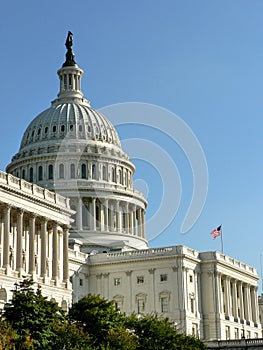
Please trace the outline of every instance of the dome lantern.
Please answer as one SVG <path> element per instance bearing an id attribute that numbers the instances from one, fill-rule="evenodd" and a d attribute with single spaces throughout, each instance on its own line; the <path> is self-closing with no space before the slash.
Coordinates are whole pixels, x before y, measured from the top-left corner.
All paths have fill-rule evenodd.
<path id="1" fill-rule="evenodd" d="M 53 106 L 62 102 L 66 99 L 67 101 L 72 100 L 72 102 L 78 102 L 78 99 L 81 99 L 81 102 L 85 102 L 85 104 L 90 105 L 88 100 L 83 99 L 83 94 L 81 90 L 81 79 L 83 74 L 83 70 L 79 68 L 74 59 L 75 56 L 72 50 L 73 41 L 72 37 L 73 35 L 69 30 L 65 45 L 67 49 L 66 56 L 66 60 L 63 65 L 62 68 L 57 71 L 60 81 L 60 90 L 57 99 L 52 102 Z"/>

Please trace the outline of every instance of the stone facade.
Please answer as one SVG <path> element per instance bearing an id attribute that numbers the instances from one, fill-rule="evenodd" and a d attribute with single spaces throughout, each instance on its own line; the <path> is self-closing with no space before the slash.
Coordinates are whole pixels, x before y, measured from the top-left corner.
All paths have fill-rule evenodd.
<path id="1" fill-rule="evenodd" d="M 57 301 L 66 310 L 71 303 L 71 285 L 69 281 L 68 254 L 68 242 L 69 228 L 72 221 L 71 216 L 74 212 L 70 209 L 69 200 L 55 193 L 6 173 L 0 171 L 0 283 L 1 287 L 0 292 L 2 303 L 8 302 L 12 295 L 11 291 L 14 287 L 14 283 L 20 279 L 31 276 L 41 287 L 44 294 L 49 297 Z"/>
<path id="2" fill-rule="evenodd" d="M 9 300 L 15 282 L 25 276 L 31 276 L 41 285 L 44 295 L 54 299 L 65 308 L 89 293 L 97 294 L 114 301 L 116 308 L 128 314 L 135 312 L 139 314 L 156 313 L 161 317 L 169 317 L 178 331 L 208 340 L 240 339 L 244 335 L 249 338 L 261 338 L 261 327 L 258 307 L 257 290 L 258 277 L 254 268 L 218 252 L 200 252 L 184 246 L 177 246 L 148 249 L 145 224 L 146 200 L 133 186 L 134 166 L 122 148 L 116 130 L 107 118 L 92 108 L 81 92 L 81 79 L 83 72 L 73 60 L 67 59 L 58 73 L 60 84 L 59 94 L 48 109 L 38 115 L 28 126 L 23 136 L 19 150 L 7 167 L 7 173 L 0 172 L 0 300 L 2 304 Z"/>

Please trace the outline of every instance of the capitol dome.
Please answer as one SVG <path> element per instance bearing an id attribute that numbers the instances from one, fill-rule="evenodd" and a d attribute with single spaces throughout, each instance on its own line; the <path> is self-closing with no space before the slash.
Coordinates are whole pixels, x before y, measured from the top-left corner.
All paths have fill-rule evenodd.
<path id="1" fill-rule="evenodd" d="M 83 100 L 82 103 L 72 103 L 60 102 L 59 99 L 52 103 L 51 107 L 41 113 L 30 123 L 23 136 L 19 152 L 23 152 L 26 150 L 36 146 L 36 145 L 51 142 L 55 144 L 62 141 L 65 137 L 76 140 L 81 143 L 89 143 L 95 141 L 97 142 L 108 143 L 117 147 L 121 148 L 119 137 L 115 129 L 109 120 L 100 113 L 92 108 L 86 103 Z"/>
<path id="2" fill-rule="evenodd" d="M 26 180 L 70 198 L 71 208 L 76 212 L 71 231 L 71 238 L 80 239 L 88 253 L 92 250 L 101 251 L 133 249 L 144 249 L 148 246 L 145 234 L 145 211 L 147 202 L 142 193 L 134 189 L 132 179 L 136 168 L 122 149 L 118 135 L 112 123 L 103 115 L 91 107 L 89 101 L 83 97 L 81 89 L 81 79 L 83 72 L 76 63 L 72 49 L 72 33 L 69 32 L 66 43 L 67 50 L 65 62 L 58 71 L 60 86 L 58 95 L 49 108 L 39 114 L 28 126 L 22 138 L 19 151 L 13 156 L 12 161 L 7 167 L 7 172 Z"/>

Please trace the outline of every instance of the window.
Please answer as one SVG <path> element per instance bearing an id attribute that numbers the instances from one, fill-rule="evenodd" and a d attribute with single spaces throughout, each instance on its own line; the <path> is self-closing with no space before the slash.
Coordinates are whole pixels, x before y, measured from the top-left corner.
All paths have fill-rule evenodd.
<path id="1" fill-rule="evenodd" d="M 48 127 L 45 127 L 45 134 L 49 133 L 48 132 Z"/>
<path id="2" fill-rule="evenodd" d="M 194 282 L 193 281 L 193 276 L 191 275 L 190 274 L 189 279 L 190 283 Z"/>
<path id="3" fill-rule="evenodd" d="M 63 125 L 65 124 L 61 125 L 61 132 L 64 132 L 65 130 L 65 125 Z"/>
<path id="4" fill-rule="evenodd" d="M 75 164 L 71 164 L 70 167 L 70 178 L 73 179 L 75 178 Z"/>
<path id="5" fill-rule="evenodd" d="M 236 328 L 234 330 L 234 335 L 235 339 L 239 339 L 239 330 L 240 329 Z"/>
<path id="6" fill-rule="evenodd" d="M 53 165 L 50 164 L 48 167 L 48 178 L 49 180 L 53 179 Z"/>
<path id="7" fill-rule="evenodd" d="M 162 282 L 167 281 L 167 274 L 161 274 L 160 277 L 160 281 Z"/>
<path id="8" fill-rule="evenodd" d="M 64 178 L 64 164 L 60 164 L 59 167 L 59 178 L 62 179 Z"/>
<path id="9" fill-rule="evenodd" d="M 72 124 L 71 123 L 69 128 L 71 132 L 72 131 L 74 130 L 74 125 Z"/>
<path id="10" fill-rule="evenodd" d="M 192 297 L 190 300 L 190 307 L 191 313 L 194 313 L 195 312 L 194 308 L 195 310 L 194 305 L 194 300 Z"/>
<path id="11" fill-rule="evenodd" d="M 82 286 L 83 286 L 83 279 L 79 279 L 79 285 Z"/>
<path id="12" fill-rule="evenodd" d="M 168 297 L 166 296 L 162 296 L 160 297 L 161 311 L 163 313 L 167 313 L 168 311 Z"/>
<path id="13" fill-rule="evenodd" d="M 122 174 L 122 170 L 120 168 L 118 172 L 119 174 L 119 183 L 122 184 L 123 184 Z"/>
<path id="14" fill-rule="evenodd" d="M 143 284 L 144 282 L 144 276 L 137 276 L 137 284 Z"/>
<path id="15" fill-rule="evenodd" d="M 102 168 L 103 180 L 106 181 L 107 179 L 106 167 L 104 164 Z"/>
<path id="16" fill-rule="evenodd" d="M 94 163 L 92 166 L 92 179 L 96 179 L 96 166 Z"/>
<path id="17" fill-rule="evenodd" d="M 25 179 L 25 169 L 23 169 L 22 172 L 22 178 Z"/>
<path id="18" fill-rule="evenodd" d="M 53 128 L 53 132 L 56 132 L 56 125 L 54 125 Z"/>
<path id="19" fill-rule="evenodd" d="M 82 132 L 83 128 L 82 129 L 82 125 L 79 125 L 79 132 Z"/>
<path id="20" fill-rule="evenodd" d="M 140 314 L 144 312 L 145 310 L 145 300 L 140 298 L 137 300 L 137 308 L 138 314 Z"/>
<path id="21" fill-rule="evenodd" d="M 117 286 L 121 284 L 121 279 L 119 278 L 114 278 L 114 286 Z"/>
<path id="22" fill-rule="evenodd" d="M 116 168 L 112 168 L 112 182 L 116 182 L 115 169 Z"/>
<path id="23" fill-rule="evenodd" d="M 31 166 L 29 173 L 30 174 L 29 179 L 30 182 L 33 182 L 33 169 Z"/>
<path id="24" fill-rule="evenodd" d="M 37 135 L 40 135 L 41 131 L 41 127 L 40 129 L 39 127 Z"/>
<path id="25" fill-rule="evenodd" d="M 230 327 L 228 326 L 225 327 L 225 332 L 226 340 L 229 340 L 230 338 Z"/>
<path id="26" fill-rule="evenodd" d="M 81 169 L 81 177 L 82 179 L 86 179 L 87 177 L 86 164 L 82 164 Z"/>
<path id="27" fill-rule="evenodd" d="M 198 337 L 198 325 L 195 323 L 193 323 L 192 326 L 192 336 L 194 337 Z"/>

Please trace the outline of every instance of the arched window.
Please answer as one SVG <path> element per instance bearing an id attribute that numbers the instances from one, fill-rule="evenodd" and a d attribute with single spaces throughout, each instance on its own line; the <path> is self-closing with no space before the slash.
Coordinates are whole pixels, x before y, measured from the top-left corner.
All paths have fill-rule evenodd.
<path id="1" fill-rule="evenodd" d="M 102 168 L 102 174 L 104 182 L 105 181 L 107 180 L 107 176 L 106 167 L 104 164 Z"/>
<path id="2" fill-rule="evenodd" d="M 38 181 L 42 181 L 43 179 L 43 168 L 44 167 L 40 166 L 38 168 Z"/>
<path id="3" fill-rule="evenodd" d="M 59 178 L 62 179 L 64 178 L 64 164 L 60 164 L 59 167 Z"/>
<path id="4" fill-rule="evenodd" d="M 22 172 L 22 178 L 25 179 L 25 169 L 23 169 Z"/>
<path id="5" fill-rule="evenodd" d="M 82 164 L 81 169 L 81 177 L 82 179 L 86 179 L 87 177 L 86 164 Z"/>
<path id="6" fill-rule="evenodd" d="M 29 181 L 32 182 L 33 182 L 33 169 L 31 166 L 29 173 Z"/>
<path id="7" fill-rule="evenodd" d="M 49 180 L 53 179 L 53 165 L 50 164 L 48 167 L 48 178 Z"/>
<path id="8" fill-rule="evenodd" d="M 120 168 L 118 172 L 119 176 L 119 183 L 122 184 L 123 184 L 122 174 L 122 170 Z"/>
<path id="9" fill-rule="evenodd" d="M 75 178 L 75 164 L 71 164 L 70 167 L 70 178 L 73 179 Z"/>
<path id="10" fill-rule="evenodd" d="M 112 171 L 112 182 L 116 182 L 115 169 L 113 166 Z"/>
<path id="11" fill-rule="evenodd" d="M 96 179 L 96 166 L 94 163 L 92 166 L 92 179 Z"/>

